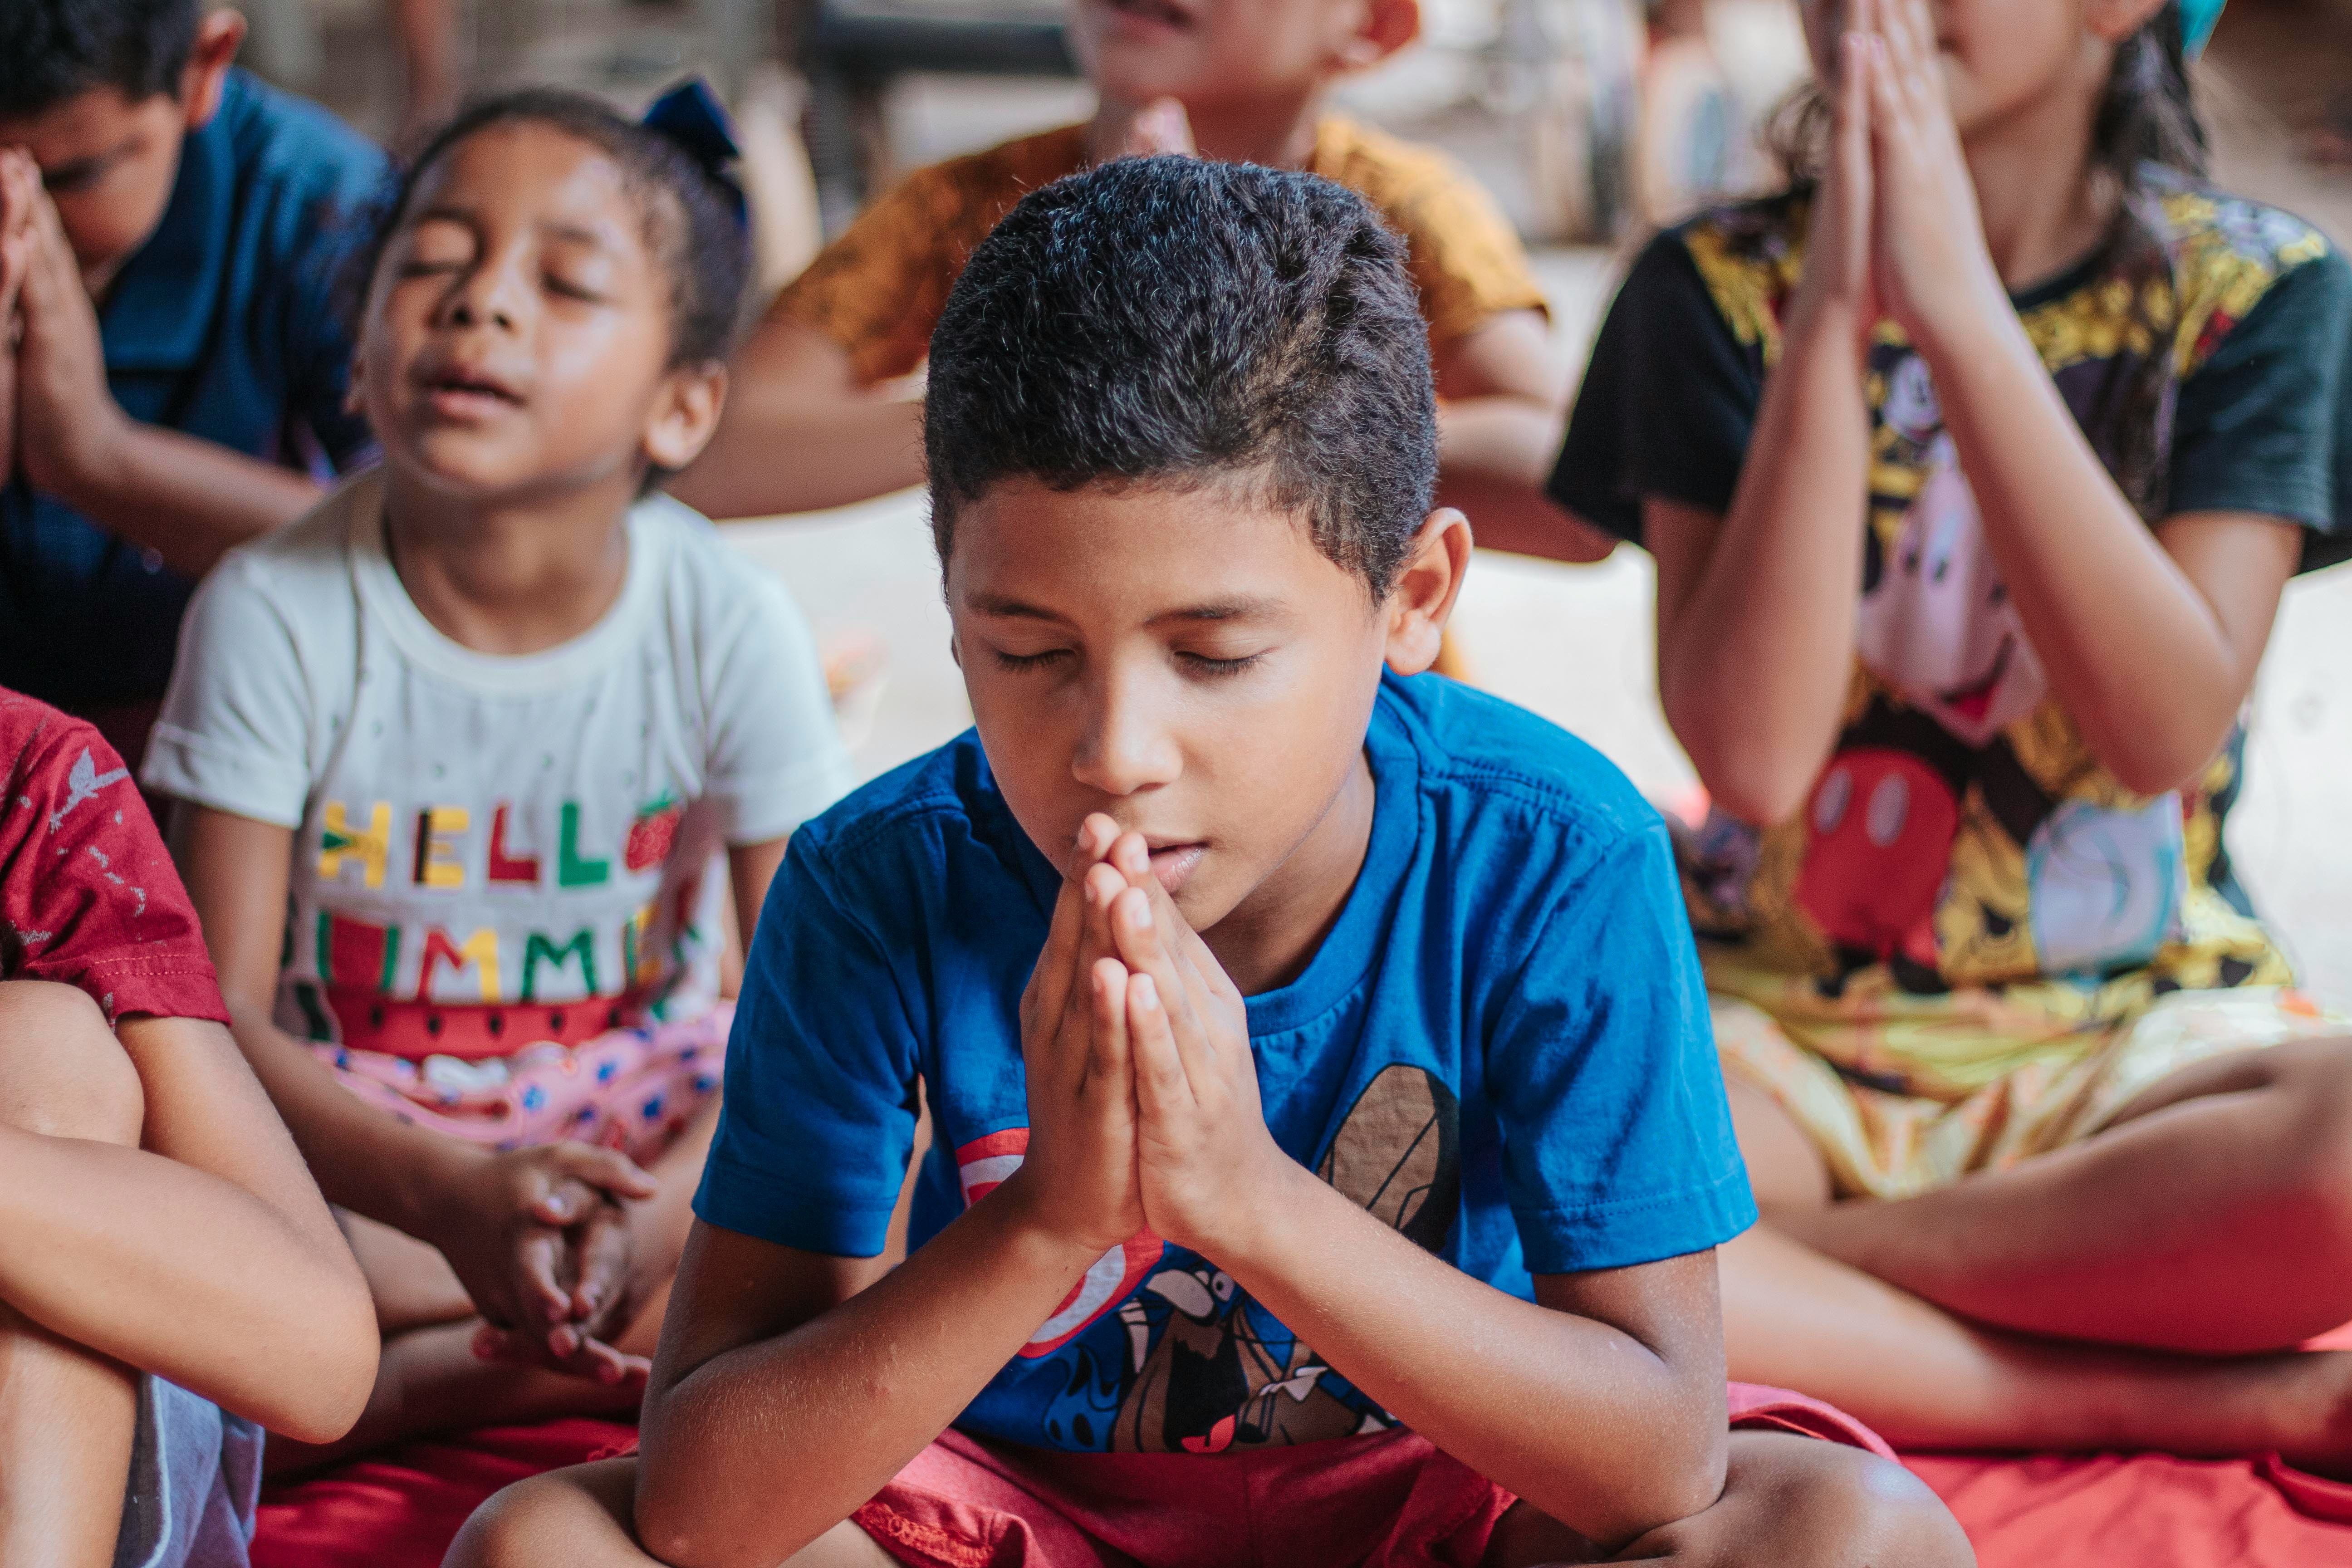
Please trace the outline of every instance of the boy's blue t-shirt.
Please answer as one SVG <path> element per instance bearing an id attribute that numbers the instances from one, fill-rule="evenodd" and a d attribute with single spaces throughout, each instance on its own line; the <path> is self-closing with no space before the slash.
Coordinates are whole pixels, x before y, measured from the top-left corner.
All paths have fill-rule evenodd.
<path id="1" fill-rule="evenodd" d="M 1463 686 L 1425 677 L 1383 683 L 1365 745 L 1377 795 L 1366 860 L 1336 924 L 1296 982 L 1247 1001 L 1265 1118 L 1280 1147 L 1410 1238 L 1503 1291 L 1530 1297 L 1531 1275 L 1633 1266 L 1716 1247 L 1754 1222 L 1755 1211 L 1729 1123 L 1701 979 L 1663 823 L 1606 760 L 1549 723 Z M 935 1139 L 919 1178 L 909 1244 L 919 1246 L 1017 1167 L 1027 1136 L 1017 1005 L 1045 939 L 1060 877 L 1013 819 L 971 732 L 871 784 L 796 834 L 759 923 L 734 1023 L 721 1122 L 695 1205 L 707 1223 L 784 1246 L 845 1257 L 879 1253 L 912 1143 L 919 1089 L 929 1096 Z M 958 1420 L 968 1432 L 1047 1448 L 1195 1452 L 1337 1436 L 1385 1426 L 1387 1417 L 1205 1258 L 1145 1237 L 1110 1253 Z"/>
<path id="2" fill-rule="evenodd" d="M 361 233 L 360 216 L 384 190 L 390 164 L 382 151 L 320 108 L 232 69 L 213 120 L 185 138 L 173 195 L 155 232 L 123 265 L 99 306 L 109 387 L 131 419 L 183 431 L 248 456 L 325 476 L 357 466 L 373 446 L 363 419 L 344 408 L 351 350 L 337 297 L 341 265 Z M 33 491 L 19 474 L 0 489 L 0 684 L 76 710 L 161 698 L 168 682 L 181 617 L 194 584 L 51 497 Z"/>

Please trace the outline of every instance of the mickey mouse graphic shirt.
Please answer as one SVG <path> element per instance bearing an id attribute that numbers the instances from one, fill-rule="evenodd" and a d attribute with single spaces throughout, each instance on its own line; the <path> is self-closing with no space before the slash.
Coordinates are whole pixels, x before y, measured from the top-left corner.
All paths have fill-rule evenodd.
<path id="1" fill-rule="evenodd" d="M 1433 676 L 1385 680 L 1365 744 L 1377 795 L 1365 862 L 1335 925 L 1296 981 L 1246 1001 L 1266 1125 L 1283 1151 L 1412 1240 L 1496 1288 L 1529 1299 L 1533 1275 L 1632 1266 L 1713 1247 L 1753 1224 L 1755 1212 L 1732 1131 L 1664 825 L 1605 760 L 1534 716 Z M 1062 878 L 1015 822 L 970 733 L 867 786 L 795 836 L 752 944 L 728 1057 L 724 1109 L 695 1207 L 705 1222 L 779 1245 L 844 1257 L 879 1254 L 912 1146 L 919 1089 L 936 1131 L 918 1179 L 909 1243 L 918 1247 L 1020 1167 L 1029 1133 L 1018 1005 L 1044 942 Z M 961 1430 L 1034 1447 L 1077 1450 L 1208 1453 L 1381 1431 L 1391 1419 L 1208 1259 L 1144 1234 L 1107 1253 L 957 1420 Z"/>
<path id="2" fill-rule="evenodd" d="M 2170 992 L 2287 984 L 2290 973 L 2231 878 L 2221 829 L 2240 784 L 2241 734 L 2187 790 L 2135 796 L 2102 768 L 2057 700 L 2001 579 L 1923 357 L 1886 321 L 1866 350 L 1873 455 L 1853 670 L 1836 750 L 1796 819 L 1764 832 L 1718 815 L 1678 837 L 1685 889 L 1713 989 L 1751 1002 L 1874 1088 L 1948 1100 L 1973 1091 L 2037 1044 L 2125 1025 Z M 2167 179 L 2158 188 L 2164 264 L 2127 274 L 2093 259 L 2012 300 L 2068 407 L 2111 470 L 2119 469 L 2122 419 L 2152 420 L 2164 514 L 2223 510 L 2276 517 L 2304 529 L 2305 571 L 2352 556 L 2352 268 L 2317 231 L 2285 213 Z M 1659 237 L 1638 259 L 1605 323 L 1550 488 L 1557 500 L 1591 521 L 1638 543 L 1644 499 L 1728 510 L 1780 340 L 1780 314 L 1801 277 L 1810 203 L 1801 193 L 1715 211 Z M 1916 1004 L 1963 992 L 1973 1002 L 1945 1016 Z M 2126 412 L 2142 384 L 2162 385 L 2160 406 Z M 2169 376 L 2140 376 L 2154 355 L 2169 358 Z"/>
<path id="3" fill-rule="evenodd" d="M 277 1021 L 298 1038 L 418 1059 L 485 1060 L 543 1041 L 575 1047 L 611 1028 L 691 1017 L 716 999 L 724 847 L 779 839 L 841 795 L 851 778 L 814 647 L 782 584 L 736 557 L 698 514 L 658 494 L 636 503 L 627 518 L 628 563 L 617 600 L 593 626 L 562 645 L 522 657 L 483 655 L 446 637 L 415 607 L 385 552 L 380 476 L 350 480 L 302 521 L 225 557 L 192 603 L 174 679 L 143 768 L 148 786 L 215 809 L 291 828 L 295 838 Z"/>

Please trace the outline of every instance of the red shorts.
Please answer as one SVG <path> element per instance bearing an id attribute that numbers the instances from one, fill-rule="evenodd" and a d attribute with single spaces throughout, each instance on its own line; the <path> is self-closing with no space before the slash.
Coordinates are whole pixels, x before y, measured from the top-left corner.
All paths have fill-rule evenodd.
<path id="1" fill-rule="evenodd" d="M 933 1443 L 851 1519 L 898 1563 L 916 1568 L 1320 1568 L 1334 1563 L 1370 1568 L 1474 1568 L 1484 1559 L 1490 1535 L 1517 1497 L 1401 1427 L 1374 1436 L 1217 1455 L 1065 1453 L 983 1441 L 952 1429 Z M 1894 1456 L 1877 1435 L 1829 1405 L 1783 1391 L 1734 1383 L 1729 1389 L 1732 1426 L 1801 1434 Z"/>

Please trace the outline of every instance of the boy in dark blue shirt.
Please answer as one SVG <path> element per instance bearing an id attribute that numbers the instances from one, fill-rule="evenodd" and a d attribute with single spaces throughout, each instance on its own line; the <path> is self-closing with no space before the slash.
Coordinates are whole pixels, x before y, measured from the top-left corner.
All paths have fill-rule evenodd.
<path id="1" fill-rule="evenodd" d="M 908 1564 L 1519 1564 L 1625 1554 L 1709 1563 L 1938 1564 L 1969 1560 L 1949 1515 L 1836 1412 L 1770 1391 L 1736 1390 L 1728 1429 L 1713 1248 L 1753 1222 L 1664 826 L 1608 763 L 1557 729 L 1424 671 L 1470 556 L 1465 519 L 1430 507 L 1436 452 L 1427 342 L 1399 244 L 1358 196 L 1312 176 L 1162 157 L 1117 162 L 1032 194 L 971 256 L 932 340 L 926 431 L 937 537 L 977 731 L 869 786 L 796 837 L 758 927 L 728 1064 L 726 1107 L 645 1406 L 643 1456 L 529 1481 L 485 1507 L 452 1552 L 453 1563 Z M 887 1273 L 881 1256 L 922 1095 L 935 1131 L 916 1182 L 908 1259 Z"/>
<path id="2" fill-rule="evenodd" d="M 180 617 L 194 582 L 226 549 L 307 510 L 325 477 L 353 465 L 369 446 L 363 421 L 345 405 L 350 348 L 331 299 L 347 215 L 379 193 L 387 164 L 380 151 L 323 111 L 232 68 L 245 23 L 233 10 L 201 14 L 197 0 L 9 0 L 0 10 L 0 682 L 95 720 L 134 766 L 172 665 Z"/>

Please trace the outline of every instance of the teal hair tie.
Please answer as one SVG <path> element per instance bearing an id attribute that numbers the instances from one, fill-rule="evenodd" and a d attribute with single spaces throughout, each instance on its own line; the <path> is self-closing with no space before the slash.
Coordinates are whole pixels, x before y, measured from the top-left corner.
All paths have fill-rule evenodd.
<path id="1" fill-rule="evenodd" d="M 2184 43 L 2188 53 L 2193 56 L 2200 52 L 2210 37 L 2227 0 L 2179 0 Z"/>

